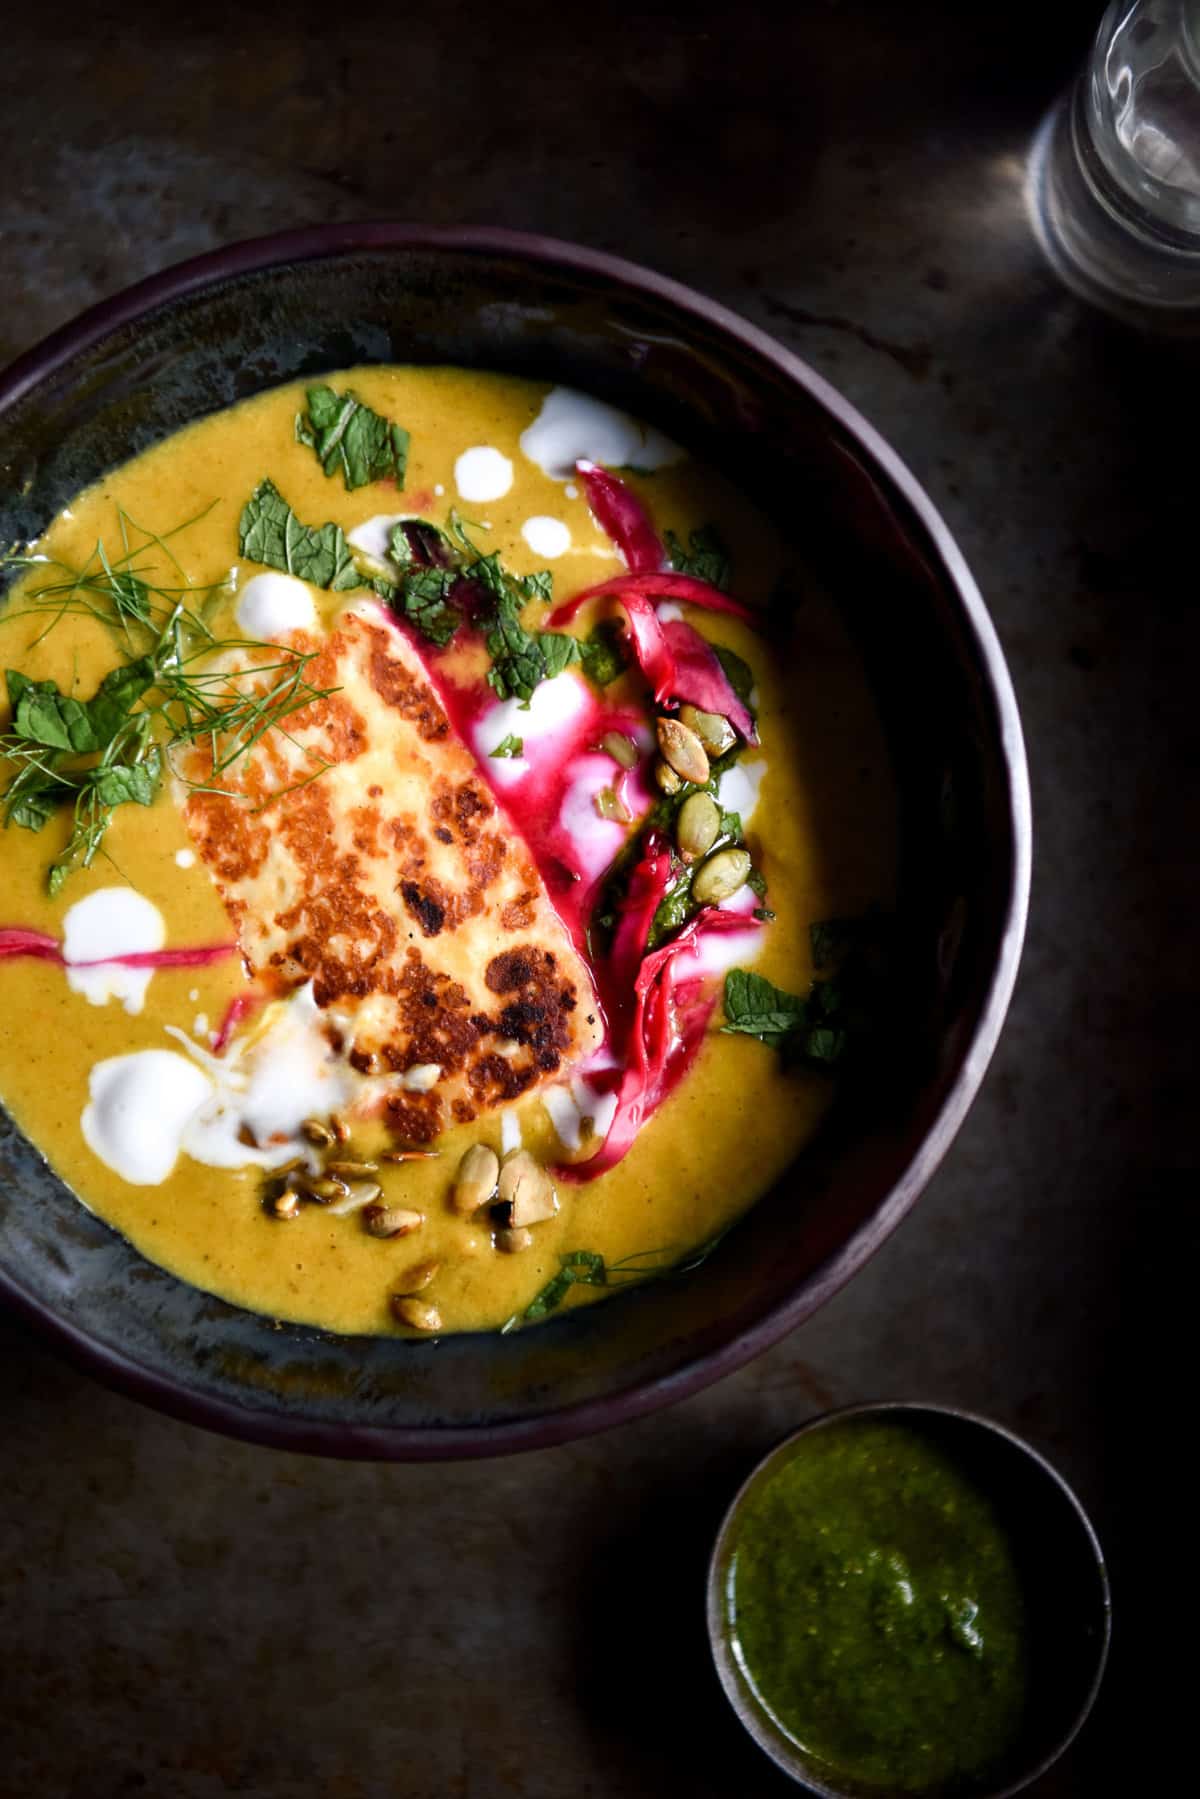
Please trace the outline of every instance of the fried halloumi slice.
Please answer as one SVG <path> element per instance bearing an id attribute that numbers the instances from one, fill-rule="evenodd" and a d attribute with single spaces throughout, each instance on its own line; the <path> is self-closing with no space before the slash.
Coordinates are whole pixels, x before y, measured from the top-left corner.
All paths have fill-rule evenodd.
<path id="1" fill-rule="evenodd" d="M 416 1144 L 559 1079 L 598 1047 L 604 1030 L 592 980 L 553 908 L 528 850 L 500 809 L 451 723 L 418 655 L 404 635 L 363 607 L 343 612 L 325 637 L 296 633 L 289 647 L 317 652 L 304 674 L 313 687 L 338 690 L 310 703 L 264 736 L 213 782 L 219 791 L 186 790 L 185 814 L 190 833 L 224 900 L 251 971 L 279 990 L 311 982 L 332 1043 L 362 1074 L 396 1077 L 386 1088 L 386 1120 L 397 1135 Z M 210 753 L 196 749 L 183 773 L 189 781 L 212 781 Z"/>

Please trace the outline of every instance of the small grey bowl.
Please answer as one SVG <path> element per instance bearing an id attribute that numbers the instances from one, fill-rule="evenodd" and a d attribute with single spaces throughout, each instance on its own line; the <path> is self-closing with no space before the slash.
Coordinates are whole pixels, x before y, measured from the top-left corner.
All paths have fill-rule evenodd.
<path id="1" fill-rule="evenodd" d="M 856 1420 L 877 1420 L 906 1425 L 946 1453 L 991 1501 L 1012 1545 L 1025 1592 L 1029 1626 L 1030 1690 L 1022 1731 L 1001 1765 L 977 1783 L 955 1789 L 970 1799 L 1010 1799 L 1046 1771 L 1073 1741 L 1092 1708 L 1103 1677 L 1111 1632 L 1111 1599 L 1105 1561 L 1096 1533 L 1081 1503 L 1050 1463 L 1030 1444 L 998 1424 L 956 1408 L 902 1401 L 859 1405 L 824 1414 L 788 1436 L 752 1469 L 726 1512 L 710 1559 L 707 1586 L 707 1626 L 714 1663 L 728 1699 L 748 1733 L 782 1770 L 819 1799 L 920 1799 L 919 1793 L 847 1779 L 831 1785 L 831 1774 L 787 1736 L 756 1698 L 733 1652 L 726 1623 L 725 1597 L 739 1520 L 747 1501 L 811 1435 Z"/>

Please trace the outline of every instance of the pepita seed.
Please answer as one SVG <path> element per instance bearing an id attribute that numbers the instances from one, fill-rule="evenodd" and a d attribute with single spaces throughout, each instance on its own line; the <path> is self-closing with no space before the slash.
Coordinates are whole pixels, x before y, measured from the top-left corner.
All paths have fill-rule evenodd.
<path id="1" fill-rule="evenodd" d="M 736 741 L 736 733 L 729 721 L 722 715 L 702 710 L 686 702 L 679 708 L 679 721 L 693 731 L 709 755 L 713 757 L 720 756 L 730 749 Z"/>
<path id="2" fill-rule="evenodd" d="M 299 1195 L 294 1189 L 289 1187 L 273 1197 L 269 1203 L 270 1212 L 279 1220 L 288 1220 L 297 1216 L 301 1208 L 301 1200 Z"/>
<path id="3" fill-rule="evenodd" d="M 327 1204 L 346 1197 L 349 1190 L 345 1182 L 336 1178 L 325 1176 L 303 1178 L 298 1184 L 300 1189 L 305 1195 L 322 1204 Z"/>
<path id="4" fill-rule="evenodd" d="M 519 1228 L 544 1221 L 554 1216 L 557 1206 L 554 1185 L 546 1171 L 527 1150 L 517 1150 L 507 1158 L 500 1171 L 498 1190 L 499 1201 L 510 1206 L 507 1223 L 511 1228 Z"/>
<path id="5" fill-rule="evenodd" d="M 712 846 L 720 830 L 720 809 L 712 796 L 704 792 L 697 792 L 687 797 L 680 810 L 676 825 L 676 838 L 679 849 L 685 860 L 692 861 L 704 856 Z"/>
<path id="6" fill-rule="evenodd" d="M 427 1333 L 436 1332 L 442 1328 L 441 1314 L 435 1306 L 409 1295 L 393 1294 L 391 1300 L 391 1309 L 397 1321 L 411 1329 Z"/>
<path id="7" fill-rule="evenodd" d="M 528 1228 L 502 1228 L 496 1232 L 495 1241 L 496 1248 L 504 1253 L 511 1254 L 520 1253 L 531 1247 L 534 1241 L 532 1233 Z"/>
<path id="8" fill-rule="evenodd" d="M 698 904 L 719 904 L 732 896 L 744 885 L 752 867 L 750 855 L 741 848 L 727 848 L 719 851 L 708 859 L 697 872 L 692 884 L 692 896 Z"/>
<path id="9" fill-rule="evenodd" d="M 423 1214 L 414 1210 L 372 1203 L 365 1206 L 362 1214 L 365 1227 L 371 1235 L 383 1238 L 407 1235 L 420 1228 L 424 1221 Z"/>
<path id="10" fill-rule="evenodd" d="M 638 748 L 632 739 L 623 732 L 612 730 L 606 733 L 601 741 L 601 748 L 624 768 L 631 768 L 636 765 L 638 758 Z"/>
<path id="11" fill-rule="evenodd" d="M 310 1118 L 302 1122 L 301 1133 L 307 1141 L 319 1147 L 326 1147 L 332 1145 L 335 1140 L 335 1135 L 331 1127 L 321 1120 L 316 1118 Z"/>
<path id="12" fill-rule="evenodd" d="M 594 803 L 597 814 L 603 819 L 624 824 L 632 821 L 632 814 L 613 788 L 609 787 L 603 789 L 596 794 Z"/>
<path id="13" fill-rule="evenodd" d="M 499 1158 L 489 1146 L 477 1143 L 468 1150 L 460 1163 L 451 1198 L 452 1209 L 461 1216 L 471 1216 L 487 1204 L 495 1192 L 500 1172 Z"/>
<path id="14" fill-rule="evenodd" d="M 340 1144 L 344 1144 L 350 1136 L 350 1129 L 341 1118 L 332 1114 L 329 1121 L 329 1127 L 333 1134 L 334 1141 Z"/>
<path id="15" fill-rule="evenodd" d="M 680 791 L 683 784 L 679 776 L 667 761 L 659 759 L 654 766 L 654 774 L 656 782 L 662 792 L 668 795 L 672 795 Z"/>
<path id="16" fill-rule="evenodd" d="M 677 718 L 659 717 L 656 723 L 657 740 L 663 756 L 682 781 L 703 785 L 709 778 L 709 761 L 700 738 Z"/>
<path id="17" fill-rule="evenodd" d="M 328 1175 L 345 1180 L 361 1179 L 377 1175 L 379 1171 L 377 1162 L 368 1160 L 358 1161 L 344 1160 L 330 1160 L 325 1165 L 325 1171 Z"/>
<path id="18" fill-rule="evenodd" d="M 398 1283 L 398 1291 L 402 1294 L 414 1294 L 421 1291 L 430 1285 L 440 1269 L 440 1262 L 430 1259 L 413 1264 L 401 1277 Z"/>

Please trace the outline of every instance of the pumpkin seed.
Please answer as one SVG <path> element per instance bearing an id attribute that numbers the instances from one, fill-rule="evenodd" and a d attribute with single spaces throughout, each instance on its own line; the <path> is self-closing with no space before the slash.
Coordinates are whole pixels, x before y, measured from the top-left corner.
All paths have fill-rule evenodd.
<path id="1" fill-rule="evenodd" d="M 303 1177 L 297 1184 L 304 1195 L 323 1205 L 346 1197 L 349 1190 L 345 1182 L 336 1177 Z"/>
<path id="2" fill-rule="evenodd" d="M 471 1216 L 487 1203 L 495 1192 L 500 1170 L 499 1160 L 493 1149 L 483 1144 L 475 1144 L 465 1154 L 460 1164 L 451 1198 L 452 1209 L 461 1216 Z"/>
<path id="3" fill-rule="evenodd" d="M 420 1211 L 371 1203 L 363 1209 L 364 1226 L 371 1235 L 383 1238 L 408 1235 L 418 1229 L 425 1222 Z"/>
<path id="4" fill-rule="evenodd" d="M 394 1293 L 391 1298 L 391 1309 L 398 1322 L 413 1330 L 429 1333 L 439 1331 L 442 1327 L 441 1315 L 436 1307 L 411 1296 Z"/>
<path id="5" fill-rule="evenodd" d="M 327 1175 L 345 1180 L 355 1180 L 375 1176 L 379 1172 L 377 1163 L 369 1160 L 358 1161 L 344 1160 L 330 1160 L 325 1165 L 325 1171 Z"/>
<path id="6" fill-rule="evenodd" d="M 730 898 L 744 885 L 752 867 L 750 855 L 741 848 L 728 848 L 719 851 L 708 859 L 697 872 L 692 884 L 692 896 L 698 904 L 718 904 Z"/>
<path id="7" fill-rule="evenodd" d="M 676 838 L 679 849 L 686 862 L 705 856 L 714 843 L 720 829 L 720 810 L 714 799 L 706 792 L 697 792 L 687 798 L 680 810 L 676 825 Z"/>
<path id="8" fill-rule="evenodd" d="M 610 821 L 624 824 L 632 821 L 632 815 L 613 788 L 607 787 L 596 794 L 594 803 L 597 814 L 602 818 Z"/>
<path id="9" fill-rule="evenodd" d="M 430 1259 L 413 1264 L 399 1280 L 397 1290 L 402 1294 L 414 1294 L 426 1288 L 433 1280 L 439 1271 L 440 1262 Z"/>
<path id="10" fill-rule="evenodd" d="M 508 1254 L 520 1253 L 532 1246 L 534 1239 L 531 1231 L 525 1227 L 515 1228 L 506 1227 L 498 1230 L 495 1236 L 496 1249 Z"/>
<path id="11" fill-rule="evenodd" d="M 512 1228 L 520 1228 L 552 1218 L 557 1208 L 557 1200 L 553 1183 L 546 1171 L 527 1150 L 517 1150 L 508 1157 L 500 1170 L 498 1196 L 500 1203 L 509 1207 L 505 1224 Z"/>
<path id="12" fill-rule="evenodd" d="M 683 784 L 679 776 L 668 762 L 660 759 L 656 761 L 654 768 L 655 780 L 661 791 L 668 795 L 672 795 L 679 792 Z"/>
<path id="13" fill-rule="evenodd" d="M 301 1200 L 299 1194 L 289 1186 L 271 1199 L 269 1205 L 270 1212 L 279 1220 L 288 1220 L 297 1216 L 301 1208 Z"/>
<path id="14" fill-rule="evenodd" d="M 709 755 L 715 757 L 722 755 L 736 743 L 736 733 L 728 720 L 722 715 L 702 710 L 686 702 L 679 708 L 679 720 L 696 735 Z"/>
<path id="15" fill-rule="evenodd" d="M 335 1140 L 334 1131 L 322 1120 L 314 1118 L 304 1120 L 301 1126 L 301 1132 L 307 1141 L 319 1147 L 327 1147 L 333 1144 Z"/>
<path id="16" fill-rule="evenodd" d="M 600 747 L 624 768 L 633 768 L 638 761 L 638 748 L 632 739 L 622 731 L 610 730 L 602 738 Z"/>
<path id="17" fill-rule="evenodd" d="M 677 718 L 659 717 L 656 723 L 657 740 L 663 756 L 682 781 L 702 785 L 708 781 L 710 772 L 707 754 L 698 736 Z"/>

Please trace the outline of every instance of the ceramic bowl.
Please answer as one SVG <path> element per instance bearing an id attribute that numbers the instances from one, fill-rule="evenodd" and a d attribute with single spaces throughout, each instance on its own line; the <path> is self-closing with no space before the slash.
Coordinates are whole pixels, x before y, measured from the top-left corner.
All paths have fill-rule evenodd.
<path id="1" fill-rule="evenodd" d="M 1103 1552 L 1084 1507 L 1056 1470 L 1031 1444 L 994 1422 L 955 1408 L 901 1401 L 851 1407 L 818 1417 L 790 1435 L 753 1469 L 733 1500 L 721 1526 L 708 1569 L 707 1609 L 710 1642 L 720 1681 L 741 1722 L 761 1748 L 806 1791 L 822 1799 L 921 1799 L 921 1792 L 841 1779 L 797 1745 L 759 1701 L 732 1646 L 726 1594 L 746 1502 L 792 1458 L 803 1455 L 815 1436 L 861 1420 L 903 1425 L 948 1457 L 988 1501 L 1010 1545 L 1025 1597 L 1028 1665 L 1028 1696 L 1022 1726 L 1007 1755 L 984 1779 L 954 1787 L 961 1799 L 1011 1799 L 1043 1774 L 1073 1741 L 1096 1700 L 1107 1658 L 1111 1626 L 1110 1592 Z"/>
<path id="2" fill-rule="evenodd" d="M 434 1343 L 338 1336 L 272 1322 L 186 1286 L 151 1265 L 76 1202 L 10 1125 L 0 1143 L 0 1293 L 100 1377 L 175 1414 L 261 1442 L 346 1456 L 416 1458 L 481 1455 L 559 1442 L 667 1404 L 739 1366 L 796 1326 L 860 1268 L 917 1198 L 961 1123 L 994 1048 L 1015 978 L 1025 919 L 1030 859 L 1029 796 L 1021 731 L 1009 677 L 981 596 L 945 523 L 894 452 L 822 378 L 761 331 L 705 297 L 628 263 L 564 243 L 494 231 L 436 231 L 380 223 L 314 228 L 231 247 L 170 270 L 100 305 L 25 355 L 0 378 L 0 542 L 33 538 L 80 488 L 179 427 L 279 382 L 361 362 L 439 362 L 504 370 L 590 389 L 659 425 L 759 492 L 801 534 L 805 556 L 828 580 L 865 659 L 885 723 L 902 796 L 902 872 L 897 924 L 904 972 L 903 1037 L 886 1080 L 843 1092 L 818 1141 L 692 1276 L 627 1293 L 507 1337 L 463 1335 Z"/>

